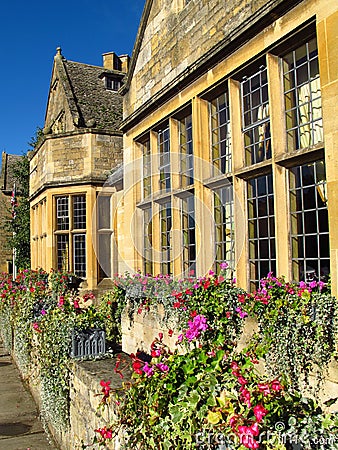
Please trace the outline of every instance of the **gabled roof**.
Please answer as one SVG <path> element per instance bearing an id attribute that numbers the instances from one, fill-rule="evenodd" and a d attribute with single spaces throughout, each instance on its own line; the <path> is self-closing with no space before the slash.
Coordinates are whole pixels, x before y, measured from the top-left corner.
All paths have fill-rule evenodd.
<path id="1" fill-rule="evenodd" d="M 57 78 L 61 82 L 70 112 L 75 126 L 81 128 L 97 128 L 103 130 L 118 130 L 122 117 L 122 97 L 118 92 L 106 89 L 103 77 L 111 75 L 118 79 L 122 79 L 126 73 L 116 70 L 108 70 L 103 67 L 96 66 L 70 61 L 63 57 L 59 47 L 57 53 L 54 59 L 54 70 L 50 89 L 52 89 L 53 77 Z M 47 118 L 48 105 L 47 105 L 46 118 Z"/>

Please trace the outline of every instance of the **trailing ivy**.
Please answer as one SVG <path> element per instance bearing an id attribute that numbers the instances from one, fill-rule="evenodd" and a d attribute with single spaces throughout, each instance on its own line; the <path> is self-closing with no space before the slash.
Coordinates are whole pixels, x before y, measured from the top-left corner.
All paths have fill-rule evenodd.
<path id="1" fill-rule="evenodd" d="M 338 335 L 338 307 L 337 300 L 332 296 L 323 283 L 314 281 L 308 284 L 302 282 L 298 285 L 288 283 L 282 278 L 276 278 L 271 275 L 260 283 L 261 287 L 256 292 L 247 295 L 245 307 L 248 312 L 258 319 L 259 333 L 253 341 L 252 346 L 264 358 L 267 370 L 274 376 L 282 375 L 296 388 L 306 392 L 311 385 L 309 378 L 311 374 L 316 377 L 317 383 L 312 383 L 312 395 L 316 394 L 323 378 L 324 372 L 330 360 L 336 353 L 336 339 Z"/>

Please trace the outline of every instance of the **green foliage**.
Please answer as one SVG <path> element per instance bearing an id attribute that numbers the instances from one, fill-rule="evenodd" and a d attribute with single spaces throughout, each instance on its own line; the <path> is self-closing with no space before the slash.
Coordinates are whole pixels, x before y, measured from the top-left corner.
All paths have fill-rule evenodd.
<path id="1" fill-rule="evenodd" d="M 324 369 L 335 352 L 337 325 L 337 303 L 321 284 L 293 286 L 272 277 L 262 281 L 261 289 L 253 294 L 245 294 L 222 276 L 217 277 L 212 273 L 207 277 L 184 286 L 184 290 L 173 290 L 164 302 L 162 297 L 158 300 L 167 307 L 166 313 L 175 316 L 179 316 L 181 329 L 177 350 L 171 351 L 163 344 L 161 333 L 152 343 L 149 357 L 142 354 L 132 355 L 133 381 L 125 383 L 123 391 L 105 390 L 104 405 L 111 398 L 119 403 L 116 420 L 108 427 L 98 429 L 95 441 L 103 446 L 122 428 L 128 438 L 126 448 L 166 450 L 173 449 L 214 449 L 225 448 L 239 450 L 251 448 L 282 450 L 290 449 L 293 443 L 301 443 L 303 449 L 337 449 L 338 416 L 324 411 L 315 398 L 305 396 L 302 390 L 311 370 L 315 367 Z M 259 332 L 247 348 L 240 352 L 235 349 L 245 317 L 249 314 L 259 322 Z M 264 375 L 258 370 L 260 359 L 269 367 L 269 373 Z M 126 299 L 119 298 L 124 293 L 115 291 L 115 300 L 127 307 Z M 147 303 L 139 303 L 136 313 L 149 305 L 149 298 Z M 139 284 L 131 283 L 134 291 L 145 282 L 139 277 Z M 115 370 L 122 375 L 121 363 L 118 359 Z M 156 304 L 156 298 L 152 297 L 151 303 Z"/>
<path id="2" fill-rule="evenodd" d="M 27 152 L 11 166 L 11 175 L 16 186 L 17 205 L 15 207 L 15 216 L 5 224 L 5 229 L 10 233 L 9 244 L 10 248 L 15 249 L 15 264 L 19 270 L 30 268 L 30 215 L 29 192 L 30 166 L 30 161 L 28 156 L 28 152 Z M 42 130 L 39 126 L 28 144 L 31 150 L 34 150 L 39 143 L 43 135 Z"/>
<path id="3" fill-rule="evenodd" d="M 261 281 L 261 288 L 256 292 L 247 295 L 245 307 L 247 311 L 258 319 L 260 332 L 252 342 L 252 347 L 264 357 L 267 370 L 274 376 L 284 375 L 293 386 L 299 389 L 309 388 L 309 377 L 310 373 L 317 376 L 318 385 L 314 385 L 313 395 L 315 396 L 323 377 L 323 373 L 336 349 L 336 336 L 338 336 L 338 308 L 337 301 L 330 293 L 324 283 L 314 281 L 308 284 L 301 282 L 299 286 L 294 284 L 286 283 L 284 279 L 271 276 Z"/>
<path id="4" fill-rule="evenodd" d="M 119 344 L 121 341 L 121 316 L 124 309 L 126 305 L 125 301 L 125 290 L 120 286 L 116 286 L 114 290 L 106 293 L 101 297 L 99 306 L 98 310 L 102 316 L 106 333 L 106 339 L 110 342 L 114 344 Z"/>
<path id="5" fill-rule="evenodd" d="M 71 334 L 74 329 L 80 330 L 103 327 L 103 317 L 93 304 L 94 296 L 90 293 L 80 297 L 74 292 L 67 289 L 70 274 L 51 272 L 51 284 L 55 292 L 49 288 L 48 274 L 42 270 L 36 271 L 26 269 L 19 273 L 14 282 L 8 274 L 4 274 L 0 280 L 0 322 L 6 322 L 11 325 L 6 329 L 5 336 L 11 334 L 13 329 L 16 359 L 24 376 L 28 377 L 39 368 L 39 378 L 41 385 L 41 412 L 44 420 L 53 425 L 57 429 L 63 430 L 68 426 L 69 412 L 69 370 Z M 4 337 L 4 329 L 0 332 Z"/>
<path id="6" fill-rule="evenodd" d="M 30 171 L 29 166 L 30 164 L 27 155 L 24 155 L 16 161 L 12 168 L 12 175 L 16 185 L 17 206 L 15 206 L 15 216 L 8 223 L 7 229 L 11 234 L 9 241 L 10 247 L 15 249 L 16 254 L 15 258 L 16 266 L 20 269 L 24 269 L 30 267 L 30 216 L 29 193 L 29 177 Z"/>

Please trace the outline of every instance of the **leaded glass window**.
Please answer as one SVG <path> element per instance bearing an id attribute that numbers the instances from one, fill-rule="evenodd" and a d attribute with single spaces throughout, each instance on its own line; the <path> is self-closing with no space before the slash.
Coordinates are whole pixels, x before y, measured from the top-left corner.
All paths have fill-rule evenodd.
<path id="1" fill-rule="evenodd" d="M 193 151 L 192 128 L 192 118 L 191 114 L 179 121 L 179 140 L 180 162 L 181 187 L 185 187 L 190 185 L 194 183 L 193 162 Z"/>
<path id="2" fill-rule="evenodd" d="M 234 217 L 233 188 L 232 184 L 214 190 L 214 212 L 215 234 L 215 256 L 216 270 L 219 270 L 220 263 L 227 262 L 232 272 L 235 268 L 235 240 Z M 228 274 L 232 274 L 230 270 Z"/>
<path id="3" fill-rule="evenodd" d="M 241 83 L 242 111 L 242 118 L 244 139 L 245 155 L 245 161 L 248 166 L 271 158 L 271 145 L 270 122 L 268 87 L 267 70 L 266 66 L 261 66 L 258 70 L 245 76 Z"/>
<path id="4" fill-rule="evenodd" d="M 286 121 L 287 141 L 287 148 L 290 151 L 315 145 L 323 141 L 323 130 L 320 79 L 319 72 L 318 53 L 316 39 L 314 38 L 282 57 L 284 78 L 284 92 Z"/>
<path id="5" fill-rule="evenodd" d="M 191 194 L 185 198 L 181 199 L 182 205 L 182 212 L 181 210 L 182 224 L 183 248 L 183 271 L 185 276 L 187 277 L 192 274 L 196 274 L 196 248 L 195 225 L 195 214 L 194 195 Z"/>
<path id="6" fill-rule="evenodd" d="M 249 252 L 249 265 L 250 269 L 249 273 L 250 285 L 251 289 L 257 287 L 260 279 L 266 277 L 269 272 L 276 273 L 275 227 L 274 204 L 273 184 L 272 174 L 267 174 L 248 181 L 248 230 Z"/>
<path id="7" fill-rule="evenodd" d="M 229 99 L 229 93 L 226 91 L 210 102 L 210 121 L 212 145 L 212 160 L 214 172 L 216 176 L 220 173 L 230 173 L 232 169 L 231 144 L 230 122 Z"/>
<path id="8" fill-rule="evenodd" d="M 297 281 L 302 281 L 320 280 L 327 281 L 330 269 L 328 214 L 327 206 L 325 164 L 323 160 L 294 167 L 289 171 L 290 185 L 291 240 L 292 256 L 292 268 L 293 278 Z"/>

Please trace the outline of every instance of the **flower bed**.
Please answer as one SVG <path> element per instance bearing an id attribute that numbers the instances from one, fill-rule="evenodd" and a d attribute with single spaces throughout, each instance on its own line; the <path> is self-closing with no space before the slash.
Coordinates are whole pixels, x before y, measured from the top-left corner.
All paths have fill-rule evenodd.
<path id="1" fill-rule="evenodd" d="M 221 273 L 220 277 L 210 272 L 208 277 L 171 290 L 166 300 L 160 297 L 159 302 L 164 308 L 163 320 L 169 316 L 173 316 L 181 330 L 165 329 L 154 338 L 148 352 L 132 353 L 133 383 L 126 382 L 124 391 L 111 389 L 107 381 L 104 395 L 105 403 L 119 402 L 118 416 L 109 428 L 97 428 L 95 442 L 105 445 L 122 426 L 128 437 L 128 448 L 149 449 L 218 449 L 223 448 L 243 450 L 247 448 L 272 449 L 288 449 L 298 442 L 298 448 L 337 449 L 338 417 L 327 409 L 338 401 L 335 397 L 320 404 L 316 395 L 323 382 L 325 368 L 336 355 L 337 317 L 337 302 L 321 283 L 292 285 L 269 274 L 255 293 L 249 294 L 239 290 Z M 258 331 L 243 350 L 237 347 L 245 319 L 250 316 L 258 322 Z M 147 316 L 153 304 L 157 305 L 157 297 L 144 297 L 134 304 L 133 313 Z M 165 344 L 165 334 L 177 333 L 176 348 Z M 123 361 L 119 360 L 114 370 L 123 377 Z M 147 285 L 149 281 L 139 277 L 139 284 Z M 265 374 L 256 368 L 264 364 Z M 121 297 L 121 302 L 126 308 L 127 300 Z M 309 390 L 310 378 L 314 388 Z M 130 312 L 124 315 L 132 320 Z"/>
<path id="2" fill-rule="evenodd" d="M 92 295 L 78 297 L 75 292 L 67 291 L 67 275 L 54 273 L 47 284 L 45 273 L 25 271 L 14 283 L 6 276 L 0 281 L 1 297 L 0 316 L 3 323 L 9 318 L 14 337 L 14 345 L 19 366 L 27 378 L 33 373 L 41 387 L 41 405 L 43 418 L 62 434 L 69 428 L 70 358 L 71 329 L 104 328 L 109 340 L 118 342 L 121 335 L 120 321 L 123 316 L 130 329 L 137 318 L 140 333 L 144 328 L 140 319 L 148 321 L 147 340 L 143 331 L 141 352 L 131 352 L 132 365 L 119 355 L 113 368 L 117 377 L 122 378 L 122 385 L 112 384 L 110 379 L 101 379 L 102 398 L 99 407 L 112 406 L 115 414 L 109 423 L 95 425 L 93 448 L 101 446 L 114 449 L 116 436 L 127 436 L 127 448 L 166 450 L 173 449 L 228 449 L 244 450 L 250 448 L 286 450 L 297 441 L 303 449 L 337 449 L 338 419 L 328 408 L 337 409 L 337 399 L 328 394 L 325 402 L 320 402 L 317 394 L 324 381 L 326 369 L 336 356 L 337 316 L 337 302 L 322 283 L 292 285 L 269 274 L 255 293 L 246 293 L 226 278 L 224 265 L 219 276 L 211 272 L 207 277 L 176 282 L 166 277 L 143 277 L 139 274 L 117 279 L 115 289 L 104 297 L 99 307 L 94 307 Z M 248 318 L 258 324 L 247 334 L 243 340 L 243 326 Z M 10 344 L 12 333 L 6 331 L 6 339 Z M 134 372 L 131 378 L 128 373 L 130 366 Z M 159 325 L 154 323 L 153 309 Z M 156 335 L 150 340 L 151 331 Z M 338 377 L 331 371 L 331 377 Z"/>

